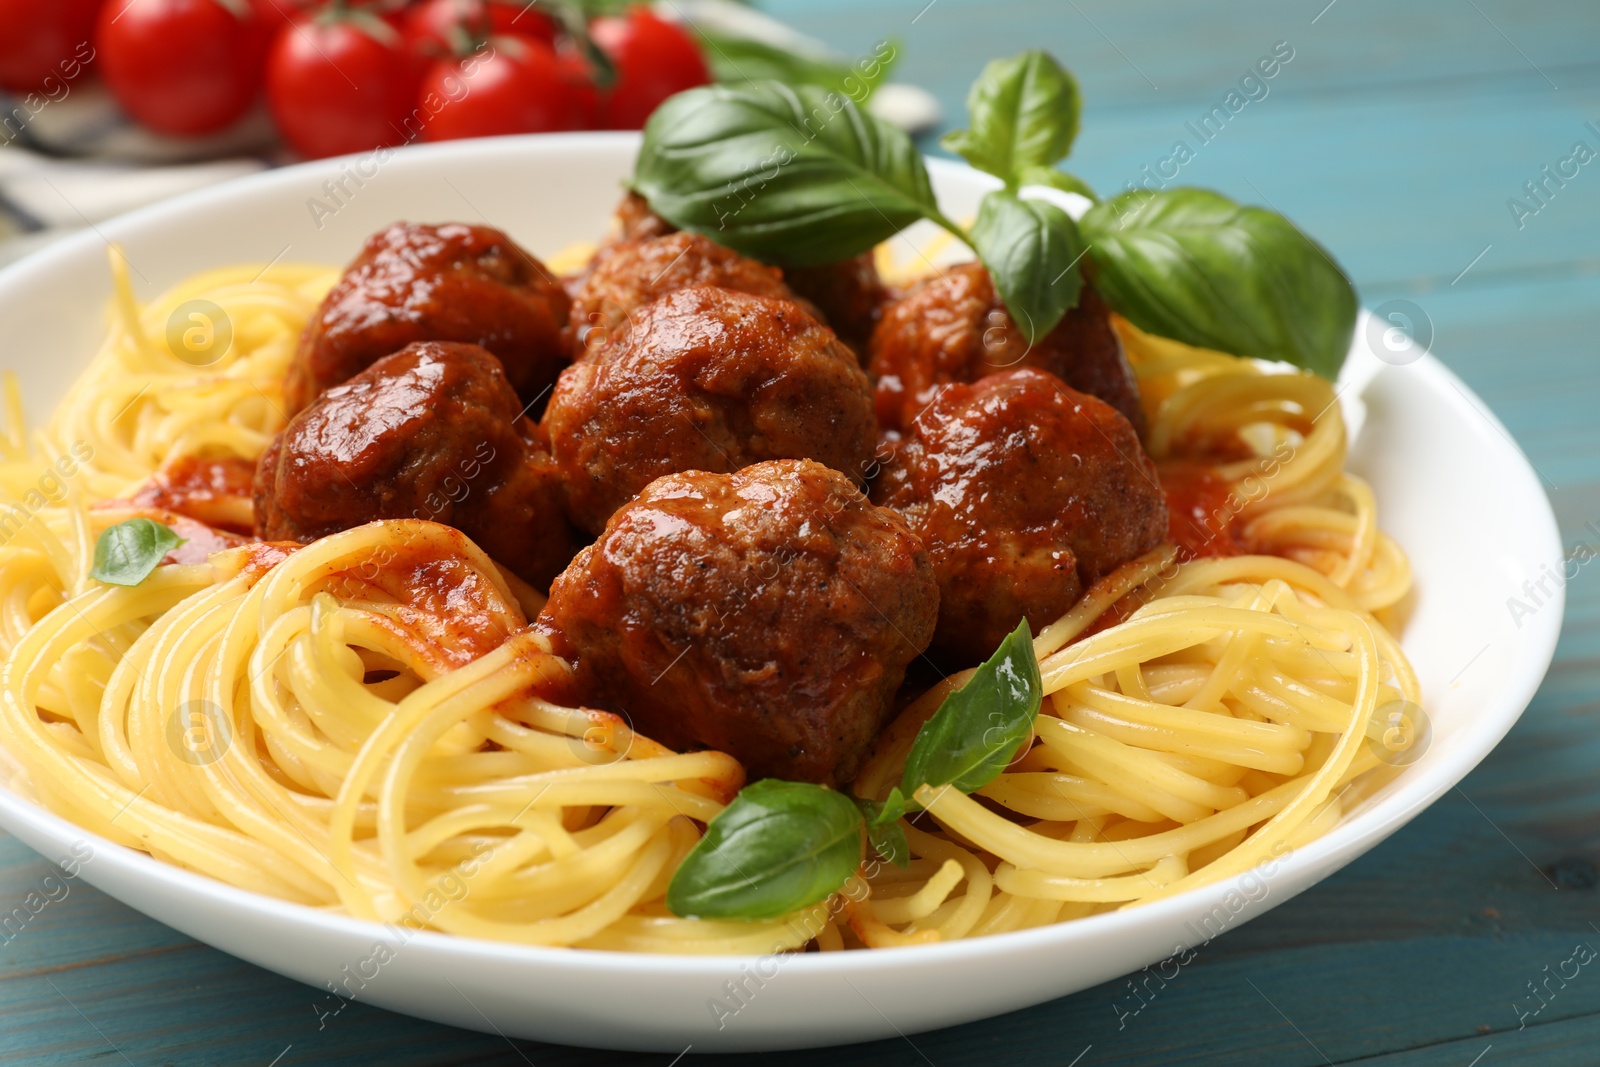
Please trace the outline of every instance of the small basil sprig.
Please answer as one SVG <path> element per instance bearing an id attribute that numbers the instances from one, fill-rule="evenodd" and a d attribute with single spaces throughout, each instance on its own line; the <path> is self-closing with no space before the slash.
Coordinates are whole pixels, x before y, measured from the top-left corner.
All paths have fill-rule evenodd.
<path id="1" fill-rule="evenodd" d="M 1079 128 L 1081 101 L 1076 79 L 1045 51 L 1032 50 L 1010 58 L 991 61 L 970 89 L 967 101 L 970 129 L 949 132 L 940 144 L 964 157 L 975 168 L 1000 177 L 1012 191 L 1024 184 L 1056 184 L 1044 171 L 1054 172 L 1054 164 L 1067 157 Z"/>
<path id="2" fill-rule="evenodd" d="M 904 868 L 911 856 L 905 832 L 896 822 L 907 811 L 907 799 L 920 785 L 953 786 L 967 793 L 984 786 L 1003 770 L 1030 735 L 1042 700 L 1042 682 L 1025 620 L 963 687 L 947 697 L 936 714 L 921 729 L 910 751 L 901 783 L 886 802 L 852 798 L 819 785 L 764 779 L 746 787 L 707 826 L 706 833 L 676 870 L 666 893 L 667 909 L 681 917 L 754 920 L 778 918 L 825 899 L 840 888 L 861 863 L 863 829 L 873 850 L 884 859 Z"/>
<path id="3" fill-rule="evenodd" d="M 1354 329 L 1357 304 L 1350 282 L 1325 252 L 1274 211 L 1239 207 L 1219 195 L 1191 189 L 1135 190 L 1094 206 L 1080 223 L 1019 195 L 1026 186 L 1046 186 L 1095 198 L 1092 188 L 1055 166 L 1068 154 L 1078 131 L 1080 104 L 1076 82 L 1047 52 L 1034 51 L 988 64 L 969 95 L 969 128 L 949 135 L 944 143 L 1005 184 L 982 201 L 971 233 L 940 214 L 923 164 L 908 136 L 859 108 L 838 92 L 766 82 L 693 89 L 667 100 L 647 124 L 633 185 L 665 219 L 757 258 L 788 265 L 813 265 L 855 257 L 918 219 L 929 219 L 969 244 L 989 271 L 1001 299 L 1030 344 L 1046 336 L 1077 301 L 1085 268 L 1111 308 L 1149 332 L 1245 356 L 1281 360 L 1332 378 L 1341 366 Z"/>
<path id="4" fill-rule="evenodd" d="M 705 834 L 682 862 L 670 881 L 666 897 L 667 908 L 678 916 L 720 919 L 774 919 L 829 897 L 857 869 L 861 856 L 862 817 L 849 797 L 819 785 L 765 779 L 745 787 L 731 803 L 709 822 Z"/>
<path id="5" fill-rule="evenodd" d="M 898 819 L 912 802 L 908 799 L 923 785 L 934 787 L 952 786 L 964 793 L 972 793 L 993 781 L 1016 756 L 1019 748 L 1031 737 L 1043 695 L 1042 679 L 1026 619 L 1001 644 L 994 655 L 977 668 L 971 680 L 946 698 L 936 713 L 920 729 L 907 756 L 900 786 L 892 790 L 875 822 L 884 823 Z"/>
<path id="6" fill-rule="evenodd" d="M 128 587 L 137 586 L 149 576 L 166 555 L 186 541 L 167 526 L 141 516 L 112 526 L 102 532 L 97 540 L 90 577 L 103 583 Z"/>

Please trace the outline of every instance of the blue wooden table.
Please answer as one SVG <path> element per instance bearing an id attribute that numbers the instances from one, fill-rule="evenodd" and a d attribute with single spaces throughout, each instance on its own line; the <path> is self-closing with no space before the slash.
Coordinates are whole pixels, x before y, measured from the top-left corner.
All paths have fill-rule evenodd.
<path id="1" fill-rule="evenodd" d="M 1104 193 L 1143 179 L 1189 131 L 1265 54 L 1289 48 L 1293 59 L 1184 166 L 1178 179 L 1283 210 L 1336 252 L 1369 304 L 1409 299 L 1431 322 L 1435 350 L 1495 408 L 1547 481 L 1569 551 L 1600 548 L 1600 161 L 1530 199 L 1525 189 L 1583 142 L 1600 150 L 1600 9 L 1582 0 L 1146 0 L 780 0 L 768 9 L 853 55 L 892 37 L 905 55 L 901 76 L 934 90 L 957 125 L 966 85 L 988 57 L 1044 45 L 1077 71 L 1087 103 L 1073 168 Z M 1580 945 L 1600 944 L 1600 573 L 1590 566 L 1569 582 L 1566 625 L 1553 670 L 1520 724 L 1475 773 L 1404 831 L 1321 886 L 1217 941 L 1137 1013 L 1120 1019 L 1112 1004 L 1130 997 L 1121 981 L 983 1023 L 872 1045 L 771 1057 L 774 1064 L 860 1064 L 1297 1065 L 1592 1067 L 1600 1062 L 1600 963 L 1546 983 Z M 635 1057 L 524 1043 L 432 1025 L 354 1003 L 319 1029 L 315 991 L 210 950 L 78 884 L 0 947 L 0 1059 L 7 1063 L 248 1064 L 667 1063 L 671 1057 Z M 16 841 L 0 836 L 0 912 L 40 889 L 51 867 Z"/>

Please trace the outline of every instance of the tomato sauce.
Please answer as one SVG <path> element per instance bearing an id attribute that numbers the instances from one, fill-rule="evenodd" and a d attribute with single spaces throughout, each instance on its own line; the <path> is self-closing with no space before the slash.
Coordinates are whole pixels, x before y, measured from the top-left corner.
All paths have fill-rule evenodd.
<path id="1" fill-rule="evenodd" d="M 1174 461 L 1158 465 L 1159 477 L 1166 495 L 1169 518 L 1168 539 L 1178 548 L 1180 560 L 1238 555 L 1246 551 L 1234 535 L 1232 527 L 1240 506 L 1234 483 L 1208 464 L 1190 461 Z"/>
<path id="2" fill-rule="evenodd" d="M 255 462 L 235 456 L 212 458 L 182 456 L 158 472 L 134 494 L 131 502 L 136 506 L 161 509 L 190 517 L 218 530 L 248 535 L 253 534 L 254 520 L 252 498 Z"/>

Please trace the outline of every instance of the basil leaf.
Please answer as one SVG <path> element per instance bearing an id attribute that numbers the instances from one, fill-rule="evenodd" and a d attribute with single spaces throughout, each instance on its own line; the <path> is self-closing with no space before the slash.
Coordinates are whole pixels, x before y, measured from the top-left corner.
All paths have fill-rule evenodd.
<path id="1" fill-rule="evenodd" d="M 1087 183 L 1074 175 L 1062 171 L 1052 166 L 1032 166 L 1019 171 L 1017 178 L 1017 186 L 1039 185 L 1081 195 L 1096 204 L 1100 198 Z"/>
<path id="2" fill-rule="evenodd" d="M 1079 220 L 1096 267 L 1095 285 L 1111 307 L 1143 330 L 1186 343 L 1248 357 L 1287 362 L 1333 380 L 1348 351 L 1356 322 L 1357 297 L 1345 274 L 1320 247 L 1279 214 L 1259 207 L 1244 207 L 1213 191 L 1183 188 L 1156 192 L 1137 189 L 1096 205 Z"/>
<path id="3" fill-rule="evenodd" d="M 999 177 L 1016 189 L 1021 171 L 1031 167 L 1048 167 L 1067 156 L 1080 126 L 1081 100 L 1075 79 L 1047 52 L 1032 49 L 1014 57 L 990 61 L 970 90 L 967 102 L 970 129 L 948 133 L 940 143 L 966 158 L 974 167 Z"/>
<path id="4" fill-rule="evenodd" d="M 921 784 L 936 787 L 951 785 L 968 794 L 990 783 L 1011 761 L 1030 734 L 1042 701 L 1042 681 L 1027 622 L 1023 620 L 965 685 L 948 696 L 933 717 L 920 729 L 906 760 L 901 789 L 909 797 Z"/>
<path id="5" fill-rule="evenodd" d="M 880 827 L 897 820 L 905 814 L 910 807 L 910 803 L 898 785 L 892 787 L 887 797 L 878 807 L 871 821 L 872 825 Z"/>
<path id="6" fill-rule="evenodd" d="M 730 804 L 710 822 L 703 838 L 685 858 L 669 883 L 666 899 L 668 909 L 677 916 L 722 919 L 768 919 L 780 917 L 822 900 L 840 888 L 860 864 L 862 817 L 850 797 L 818 785 L 766 779 L 746 786 Z"/>
<path id="7" fill-rule="evenodd" d="M 926 217 L 953 228 L 940 214 L 921 158 L 908 135 L 862 110 L 843 95 L 813 86 L 789 87 L 771 80 L 736 86 L 716 85 L 687 90 L 664 101 L 647 122 L 632 184 L 656 212 L 681 228 L 698 232 L 740 252 L 767 261 L 800 266 L 835 262 L 864 252 L 911 223 Z"/>
<path id="8" fill-rule="evenodd" d="M 898 56 L 898 44 L 886 43 L 888 58 L 865 60 L 855 65 L 796 54 L 760 41 L 708 31 L 702 28 L 696 31 L 703 45 L 702 49 L 715 81 L 729 85 L 769 79 L 792 85 L 808 84 L 843 93 L 859 104 L 865 103 L 886 79 Z"/>
<path id="9" fill-rule="evenodd" d="M 971 234 L 973 244 L 1010 315 L 1031 345 L 1046 336 L 1078 301 L 1083 281 L 1077 264 L 1084 252 L 1077 226 L 1061 208 L 1042 200 L 1024 200 L 1008 190 L 996 190 L 983 197 Z"/>
<path id="10" fill-rule="evenodd" d="M 899 809 L 886 818 L 887 804 L 863 798 L 855 798 L 855 802 L 860 809 L 865 821 L 869 843 L 879 857 L 901 868 L 909 866 L 910 859 L 909 844 L 903 829 L 898 824 L 898 820 L 904 809 L 903 798 L 899 803 Z M 894 796 L 898 796 L 898 790 L 894 790 Z"/>
<path id="11" fill-rule="evenodd" d="M 150 575 L 165 556 L 186 541 L 164 525 L 143 517 L 125 521 L 105 529 L 97 539 L 90 577 L 103 583 L 128 587 L 137 586 Z"/>

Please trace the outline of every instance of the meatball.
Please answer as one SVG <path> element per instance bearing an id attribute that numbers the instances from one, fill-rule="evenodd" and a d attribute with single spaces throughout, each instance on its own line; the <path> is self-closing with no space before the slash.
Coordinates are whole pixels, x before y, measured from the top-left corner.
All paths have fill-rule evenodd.
<path id="1" fill-rule="evenodd" d="M 863 358 L 868 353 L 871 336 L 891 295 L 879 276 L 873 255 L 870 251 L 859 256 L 838 262 L 809 267 L 785 268 L 784 277 L 791 288 L 818 308 L 828 324 Z"/>
<path id="2" fill-rule="evenodd" d="M 579 527 L 598 534 L 611 514 L 657 477 L 685 470 L 731 472 L 761 460 L 809 457 L 862 481 L 876 443 L 870 384 L 848 349 L 826 328 L 791 302 L 711 287 L 675 291 L 640 309 L 612 342 L 562 373 L 543 422 L 563 480 L 569 514 Z"/>
<path id="3" fill-rule="evenodd" d="M 308 323 L 286 381 L 286 397 L 292 413 L 308 405 L 321 391 L 349 379 L 380 358 L 418 341 L 453 341 L 480 344 L 500 359 L 512 387 L 526 403 L 538 401 L 567 362 L 563 333 L 569 301 L 561 285 L 540 262 L 497 229 L 473 225 L 396 223 L 371 237 Z"/>
<path id="4" fill-rule="evenodd" d="M 654 212 L 645 198 L 636 192 L 629 190 L 614 212 L 618 232 L 616 238 L 617 242 L 630 242 L 667 235 L 678 231 L 675 226 Z"/>
<path id="5" fill-rule="evenodd" d="M 944 383 L 975 381 L 985 375 L 1023 365 L 1050 372 L 1075 390 L 1100 398 L 1123 414 L 1142 438 L 1144 423 L 1137 384 L 1101 298 L 1086 281 L 1077 304 L 1047 336 L 1031 347 L 999 300 L 987 271 L 977 262 L 953 266 L 886 307 L 871 340 L 870 371 L 876 383 L 877 416 L 886 429 L 903 431 Z"/>
<path id="6" fill-rule="evenodd" d="M 659 478 L 611 518 L 599 540 L 582 551 L 555 583 L 539 624 L 554 632 L 557 649 L 576 658 L 578 689 L 604 707 L 627 714 L 636 729 L 676 749 L 714 747 L 740 759 L 752 779 L 770 777 L 835 784 L 848 782 L 886 719 L 908 663 L 924 650 L 934 630 L 939 594 L 927 552 L 894 512 L 871 505 L 849 479 L 812 461 L 777 459 L 730 474 L 692 471 Z"/>
<path id="7" fill-rule="evenodd" d="M 635 311 L 669 292 L 690 287 L 712 285 L 753 295 L 794 300 L 796 295 L 784 284 L 782 272 L 745 257 L 696 234 L 678 232 L 619 245 L 596 259 L 589 272 L 574 290 L 568 333 L 574 356 L 592 352 L 609 342 Z"/>
<path id="8" fill-rule="evenodd" d="M 329 389 L 291 421 L 260 458 L 254 479 L 256 534 L 265 540 L 308 541 L 377 519 L 418 517 L 451 526 L 475 540 L 489 555 L 533 585 L 544 588 L 577 551 L 574 535 L 563 515 L 556 469 L 496 357 L 474 344 L 421 341 L 381 359 L 342 385 Z"/>
<path id="9" fill-rule="evenodd" d="M 933 646 L 956 663 L 970 664 L 986 658 L 1024 617 L 1036 633 L 1070 608 L 1086 587 L 1122 563 L 1160 544 L 1167 532 L 1167 510 L 1156 472 L 1126 418 L 1106 403 L 1068 387 L 1046 372 L 1022 368 L 942 388 L 889 454 L 871 495 L 875 503 L 897 509 L 929 549 L 941 590 L 940 616 Z"/>

